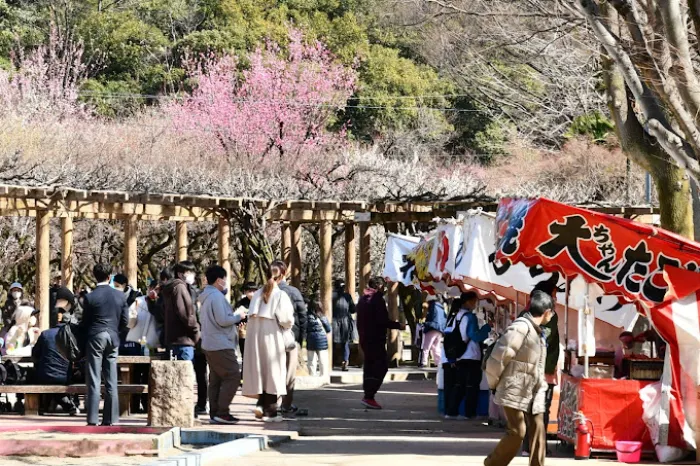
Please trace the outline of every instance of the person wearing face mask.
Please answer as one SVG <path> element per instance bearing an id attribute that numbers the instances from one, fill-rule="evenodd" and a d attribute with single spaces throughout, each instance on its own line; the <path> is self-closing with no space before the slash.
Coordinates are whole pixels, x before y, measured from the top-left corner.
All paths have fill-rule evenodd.
<path id="1" fill-rule="evenodd" d="M 504 466 L 510 464 L 520 448 L 527 429 L 529 433 L 530 445 L 530 466 L 543 466 L 546 454 L 546 437 L 544 421 L 545 403 L 545 395 L 548 387 L 545 377 L 545 365 L 547 354 L 547 349 L 543 326 L 552 319 L 555 304 L 551 296 L 543 291 L 537 290 L 532 292 L 528 311 L 524 316 L 517 318 L 497 341 L 486 363 L 486 375 L 490 389 L 495 393 L 494 402 L 503 407 L 506 416 L 507 428 L 506 434 L 485 461 L 484 466 Z"/>
<path id="2" fill-rule="evenodd" d="M 113 282 L 114 288 L 124 293 L 127 301 L 127 305 L 131 307 L 140 295 L 140 293 L 135 288 L 128 284 L 128 279 L 125 275 L 121 274 L 114 275 Z"/>
<path id="3" fill-rule="evenodd" d="M 206 272 L 207 285 L 199 296 L 201 329 L 202 333 L 201 346 L 206 355 L 210 370 L 209 379 L 209 386 L 210 418 L 212 423 L 223 424 L 236 424 L 239 420 L 230 414 L 229 407 L 240 385 L 241 376 L 236 351 L 238 344 L 238 331 L 236 326 L 246 315 L 246 310 L 242 307 L 234 312 L 224 294 L 228 289 L 226 270 L 222 266 L 215 265 L 208 268 Z"/>
<path id="4" fill-rule="evenodd" d="M 195 307 L 189 285 L 195 283 L 195 274 L 194 267 L 191 263 L 181 262 L 175 266 L 174 272 L 175 278 L 167 282 L 162 286 L 161 295 L 163 299 L 165 343 L 177 360 L 194 361 L 195 347 L 200 338 L 200 329 L 196 315 Z"/>
<path id="5" fill-rule="evenodd" d="M 2 310 L 2 323 L 3 329 L 7 332 L 14 325 L 14 321 L 13 317 L 17 309 L 21 306 L 30 306 L 29 302 L 23 299 L 23 287 L 21 283 L 17 282 L 11 284 L 7 299 Z"/>
<path id="6" fill-rule="evenodd" d="M 34 365 L 36 382 L 43 385 L 67 385 L 71 383 L 71 375 L 70 364 L 60 353 L 57 348 L 56 341 L 59 329 L 71 320 L 69 313 L 75 304 L 75 297 L 71 291 L 65 287 L 57 287 L 55 305 L 50 314 L 50 329 L 42 332 L 32 350 L 32 358 Z M 72 416 L 79 414 L 79 410 L 68 394 L 46 394 L 42 396 L 40 412 L 45 413 L 53 411 L 52 406 L 61 406 L 63 412 L 68 413 Z"/>

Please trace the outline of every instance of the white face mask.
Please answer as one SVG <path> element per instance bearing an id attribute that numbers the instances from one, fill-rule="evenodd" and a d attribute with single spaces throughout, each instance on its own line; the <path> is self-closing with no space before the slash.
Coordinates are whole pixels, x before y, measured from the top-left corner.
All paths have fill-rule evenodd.
<path id="1" fill-rule="evenodd" d="M 12 291 L 12 298 L 15 300 L 19 300 L 22 296 L 22 292 L 18 291 L 14 291 L 13 293 Z"/>
<path id="2" fill-rule="evenodd" d="M 185 279 L 186 283 L 190 285 L 194 285 L 195 283 L 195 274 L 191 273 L 187 273 L 186 275 L 185 273 Z"/>

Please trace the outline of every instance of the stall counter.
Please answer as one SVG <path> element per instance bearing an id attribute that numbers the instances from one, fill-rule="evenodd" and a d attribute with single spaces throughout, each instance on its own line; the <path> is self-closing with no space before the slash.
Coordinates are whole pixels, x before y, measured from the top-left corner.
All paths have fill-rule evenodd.
<path id="1" fill-rule="evenodd" d="M 576 429 L 578 422 L 573 419 L 580 410 L 593 425 L 592 449 L 599 451 L 615 451 L 615 440 L 632 441 L 640 441 L 644 443 L 644 450 L 653 451 L 653 446 L 646 426 L 642 418 L 643 410 L 639 392 L 644 387 L 654 382 L 648 381 L 605 379 L 588 379 L 578 378 L 563 374 L 561 381 L 558 417 L 558 437 L 566 442 L 576 444 Z"/>

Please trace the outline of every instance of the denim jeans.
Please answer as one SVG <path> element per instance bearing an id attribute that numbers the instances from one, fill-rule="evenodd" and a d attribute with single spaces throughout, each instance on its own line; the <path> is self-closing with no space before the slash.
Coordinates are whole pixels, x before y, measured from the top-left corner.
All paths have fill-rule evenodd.
<path id="1" fill-rule="evenodd" d="M 195 351 L 194 347 L 190 346 L 182 345 L 172 345 L 171 350 L 174 356 L 177 360 L 194 361 L 194 357 Z"/>

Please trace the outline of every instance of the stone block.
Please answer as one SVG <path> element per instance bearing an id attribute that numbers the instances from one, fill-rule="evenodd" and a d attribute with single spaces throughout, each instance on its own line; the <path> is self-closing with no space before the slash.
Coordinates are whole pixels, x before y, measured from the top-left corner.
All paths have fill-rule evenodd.
<path id="1" fill-rule="evenodd" d="M 192 362 L 188 361 L 152 361 L 149 378 L 149 401 L 148 425 L 156 427 L 193 427 L 195 422 L 194 413 L 195 398 L 194 393 L 195 377 Z"/>

